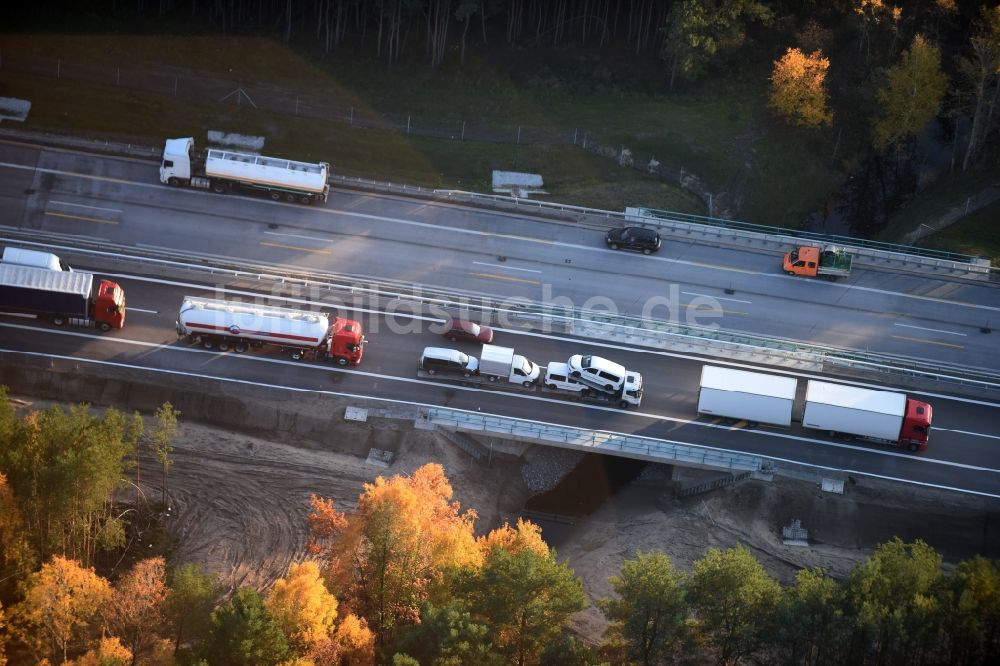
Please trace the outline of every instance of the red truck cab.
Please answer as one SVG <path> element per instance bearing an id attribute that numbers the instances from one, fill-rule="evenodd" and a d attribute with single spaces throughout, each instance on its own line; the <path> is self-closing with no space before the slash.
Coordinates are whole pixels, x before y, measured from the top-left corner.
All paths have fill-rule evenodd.
<path id="1" fill-rule="evenodd" d="M 899 448 L 908 448 L 912 451 L 922 451 L 926 449 L 932 422 L 932 407 L 927 403 L 907 398 L 904 417 L 902 425 L 898 444 Z"/>
<path id="2" fill-rule="evenodd" d="M 361 361 L 363 356 L 365 340 L 361 324 L 357 321 L 336 317 L 330 328 L 328 339 L 329 340 L 328 355 L 333 358 L 341 365 L 358 365 Z"/>
<path id="3" fill-rule="evenodd" d="M 99 328 L 103 331 L 108 331 L 112 329 L 122 329 L 124 325 L 126 309 L 124 291 L 117 283 L 101 279 L 96 295 L 93 299 L 93 318 Z"/>

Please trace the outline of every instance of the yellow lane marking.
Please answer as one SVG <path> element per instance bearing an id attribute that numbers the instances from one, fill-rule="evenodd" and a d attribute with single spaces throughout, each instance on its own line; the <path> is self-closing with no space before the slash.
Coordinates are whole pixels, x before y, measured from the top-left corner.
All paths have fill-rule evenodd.
<path id="1" fill-rule="evenodd" d="M 92 217 L 54 212 L 46 211 L 45 215 L 49 216 L 86 221 L 95 223 L 117 225 L 118 221 Z"/>
<path id="2" fill-rule="evenodd" d="M 472 273 L 471 275 L 482 278 L 493 279 L 513 282 L 533 284 L 540 285 L 541 281 L 523 278 L 485 273 Z"/>
<path id="3" fill-rule="evenodd" d="M 715 308 L 711 307 L 707 303 L 703 303 L 696 305 L 681 303 L 678 305 L 683 308 L 692 308 L 697 311 L 699 310 L 706 314 L 708 314 L 715 311 Z M 721 312 L 725 315 L 740 316 L 749 316 L 750 313 L 738 311 L 732 311 L 720 308 Z"/>
<path id="4" fill-rule="evenodd" d="M 536 238 L 516 235 L 497 233 L 491 233 L 487 232 L 482 234 L 484 236 L 503 238 L 548 244 L 555 244 L 554 240 Z"/>
<path id="5" fill-rule="evenodd" d="M 893 335 L 891 337 L 896 339 L 927 344 L 935 345 L 957 349 L 964 349 L 964 346 L 955 344 L 928 340 L 906 336 Z"/>
<path id="6" fill-rule="evenodd" d="M 262 241 L 258 245 L 269 247 L 294 250 L 305 252 L 330 255 L 331 251 L 306 247 Z"/>

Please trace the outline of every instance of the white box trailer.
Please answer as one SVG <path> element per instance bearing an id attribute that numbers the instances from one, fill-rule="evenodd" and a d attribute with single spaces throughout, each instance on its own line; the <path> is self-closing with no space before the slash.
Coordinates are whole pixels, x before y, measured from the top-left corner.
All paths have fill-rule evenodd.
<path id="1" fill-rule="evenodd" d="M 791 423 L 793 407 L 797 388 L 797 379 L 753 372 L 705 365 L 702 371 L 698 408 L 698 413 L 758 423 L 764 423 L 788 427 Z"/>
<path id="2" fill-rule="evenodd" d="M 807 386 L 803 425 L 809 428 L 879 440 L 895 442 L 899 440 L 906 409 L 907 397 L 900 393 L 874 390 L 810 380 Z"/>

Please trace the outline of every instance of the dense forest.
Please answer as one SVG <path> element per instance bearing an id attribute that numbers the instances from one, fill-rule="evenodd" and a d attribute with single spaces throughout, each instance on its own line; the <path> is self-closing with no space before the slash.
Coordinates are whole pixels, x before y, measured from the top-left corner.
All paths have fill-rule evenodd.
<path id="1" fill-rule="evenodd" d="M 539 528 L 528 521 L 478 532 L 475 511 L 460 507 L 440 464 L 427 464 L 406 475 L 379 478 L 361 488 L 356 508 L 343 512 L 330 500 L 313 495 L 308 519 L 309 541 L 304 558 L 268 589 L 224 589 L 195 562 L 170 562 L 162 555 L 138 554 L 164 500 L 139 494 L 135 482 L 138 447 L 149 447 L 161 467 L 153 485 L 168 493 L 168 469 L 178 414 L 167 404 L 158 410 L 148 433 L 139 417 L 110 409 L 98 415 L 84 405 L 18 414 L 0 389 L 0 664 L 34 663 L 115 666 L 130 664 L 321 666 L 388 664 L 403 666 L 516 665 L 581 666 L 678 663 L 891 664 L 988 664 L 1000 657 L 1000 563 L 978 556 L 944 571 L 941 555 L 922 541 L 883 543 L 844 580 L 835 580 L 819 569 L 802 569 L 791 586 L 775 581 L 747 548 L 710 549 L 683 572 L 663 552 L 631 553 L 610 582 L 614 595 L 595 602 L 611 623 L 604 636 L 575 637 L 569 629 L 574 614 L 590 606 L 579 577 L 546 543 Z"/>

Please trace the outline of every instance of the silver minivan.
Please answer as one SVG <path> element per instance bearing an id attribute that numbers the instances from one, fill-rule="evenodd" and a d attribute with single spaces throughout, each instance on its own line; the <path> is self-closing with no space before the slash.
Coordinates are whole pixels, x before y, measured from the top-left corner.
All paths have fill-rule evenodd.
<path id="1" fill-rule="evenodd" d="M 5 247 L 1 258 L 2 263 L 41 268 L 54 271 L 73 271 L 70 267 L 62 262 L 58 256 L 51 253 L 21 248 L 11 247 Z"/>
<path id="2" fill-rule="evenodd" d="M 461 374 L 466 377 L 470 377 L 478 372 L 479 363 L 477 358 L 457 350 L 433 347 L 426 347 L 423 352 L 420 359 L 420 369 L 430 374 L 442 373 L 455 374 Z"/>

